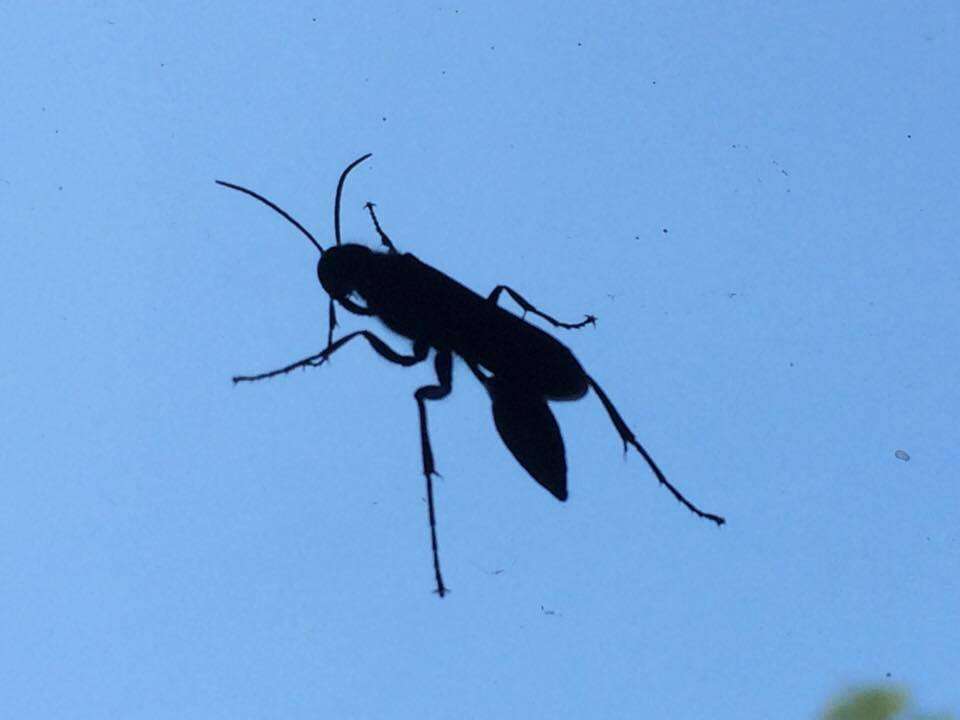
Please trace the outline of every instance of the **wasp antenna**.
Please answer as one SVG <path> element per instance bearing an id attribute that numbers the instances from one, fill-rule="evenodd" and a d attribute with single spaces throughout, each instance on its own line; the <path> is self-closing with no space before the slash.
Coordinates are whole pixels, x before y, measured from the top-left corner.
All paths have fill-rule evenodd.
<path id="1" fill-rule="evenodd" d="M 368 153 L 357 159 L 347 166 L 341 175 L 339 179 L 335 197 L 335 215 L 334 219 L 335 225 L 335 236 L 337 246 L 341 245 L 340 218 L 340 208 L 342 191 L 347 176 L 352 169 L 370 157 L 373 153 Z"/>
<path id="2" fill-rule="evenodd" d="M 307 230 L 292 216 L 277 205 L 263 196 L 253 191 L 238 185 L 222 181 L 216 180 L 216 183 L 225 187 L 239 191 L 256 199 L 269 207 L 278 213 L 295 226 L 302 233 L 309 239 L 323 256 L 324 250 L 311 233 Z"/>

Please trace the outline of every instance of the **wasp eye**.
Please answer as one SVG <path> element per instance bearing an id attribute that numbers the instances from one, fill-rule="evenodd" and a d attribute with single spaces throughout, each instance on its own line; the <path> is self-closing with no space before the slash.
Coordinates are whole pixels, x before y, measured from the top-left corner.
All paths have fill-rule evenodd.
<path id="1" fill-rule="evenodd" d="M 332 286 L 333 284 L 333 277 L 327 262 L 326 264 L 322 258 L 318 261 L 317 270 L 317 276 L 320 283 L 324 289 L 329 295 L 333 296 L 334 294 Z"/>
<path id="2" fill-rule="evenodd" d="M 351 292 L 349 285 L 335 270 L 331 263 L 326 258 L 322 258 L 318 261 L 317 270 L 317 275 L 320 283 L 328 295 L 332 298 L 337 298 L 344 297 Z"/>

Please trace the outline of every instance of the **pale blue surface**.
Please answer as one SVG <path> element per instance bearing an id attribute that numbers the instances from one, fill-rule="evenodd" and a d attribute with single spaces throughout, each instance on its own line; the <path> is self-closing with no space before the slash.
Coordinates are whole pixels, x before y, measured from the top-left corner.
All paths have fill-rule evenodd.
<path id="1" fill-rule="evenodd" d="M 14 718 L 812 718 L 830 694 L 852 682 L 906 682 L 929 708 L 960 708 L 960 555 L 958 471 L 958 12 L 956 3 L 758 3 L 580 3 L 373 4 L 71 3 L 6 3 L 0 6 L 0 225 L 3 229 L 0 451 L 0 716 Z M 636 454 L 623 464 L 617 438 L 596 399 L 555 406 L 568 446 L 571 501 L 561 506 L 524 474 L 495 436 L 487 396 L 460 363 L 452 398 L 431 408 L 442 560 L 452 595 L 438 601 L 433 589 L 413 390 L 431 379 L 432 365 L 395 369 L 358 344 L 324 368 L 255 386 L 231 387 L 230 375 L 270 369 L 320 349 L 326 334 L 326 299 L 314 276 L 315 250 L 293 229 L 254 201 L 213 185 L 217 177 L 265 192 L 329 243 L 334 183 L 344 164 L 366 151 L 375 155 L 350 178 L 343 206 L 346 239 L 376 243 L 361 203 L 374 199 L 395 243 L 484 293 L 504 281 L 562 319 L 596 313 L 598 328 L 560 335 L 607 391 L 665 471 L 696 502 L 729 518 L 722 531 L 690 515 L 659 487 Z M 341 311 L 343 330 L 375 325 Z"/>

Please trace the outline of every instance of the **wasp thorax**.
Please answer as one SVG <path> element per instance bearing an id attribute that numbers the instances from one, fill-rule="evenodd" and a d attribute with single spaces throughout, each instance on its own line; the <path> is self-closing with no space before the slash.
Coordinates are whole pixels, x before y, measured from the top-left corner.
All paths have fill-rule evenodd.
<path id="1" fill-rule="evenodd" d="M 370 249 L 361 245 L 348 244 L 332 247 L 325 251 L 318 262 L 317 269 L 318 278 L 323 288 L 331 298 L 343 298 L 358 290 L 363 284 L 363 280 L 368 276 L 367 269 L 368 260 L 372 253 Z"/>

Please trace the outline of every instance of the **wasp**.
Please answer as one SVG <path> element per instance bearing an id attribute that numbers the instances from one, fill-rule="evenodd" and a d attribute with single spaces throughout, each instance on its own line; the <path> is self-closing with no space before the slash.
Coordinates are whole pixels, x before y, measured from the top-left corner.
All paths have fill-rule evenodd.
<path id="1" fill-rule="evenodd" d="M 324 364 L 335 352 L 361 337 L 373 351 L 391 363 L 407 367 L 426 361 L 432 349 L 437 382 L 414 391 L 418 412 L 423 475 L 425 479 L 436 591 L 442 598 L 448 591 L 441 574 L 437 539 L 433 479 L 437 474 L 428 429 L 426 402 L 440 400 L 451 394 L 453 355 L 459 356 L 490 396 L 495 428 L 509 451 L 530 476 L 560 502 L 567 500 L 567 469 L 563 438 L 548 401 L 579 401 L 591 388 L 604 407 L 625 448 L 631 446 L 641 455 L 659 482 L 693 514 L 722 526 L 725 518 L 703 511 L 688 500 L 667 478 L 624 421 L 608 396 L 565 345 L 548 333 L 524 320 L 528 313 L 559 329 L 577 329 L 596 324 L 592 314 L 575 323 L 562 322 L 536 308 L 516 290 L 499 284 L 485 298 L 411 254 L 399 252 L 379 222 L 372 202 L 365 205 L 384 250 L 376 251 L 361 244 L 341 243 L 340 208 L 344 184 L 349 172 L 372 155 L 366 154 L 346 166 L 338 181 L 334 205 L 335 245 L 325 249 L 301 223 L 272 201 L 248 188 L 218 180 L 218 184 L 253 197 L 285 218 L 312 243 L 320 254 L 316 269 L 319 282 L 329 297 L 327 345 L 322 351 L 270 372 L 232 377 L 234 383 L 253 382 Z M 354 314 L 378 319 L 390 330 L 412 341 L 411 353 L 396 351 L 369 329 L 353 332 L 333 340 L 337 305 Z M 504 291 L 521 307 L 524 318 L 507 311 L 498 302 Z"/>

